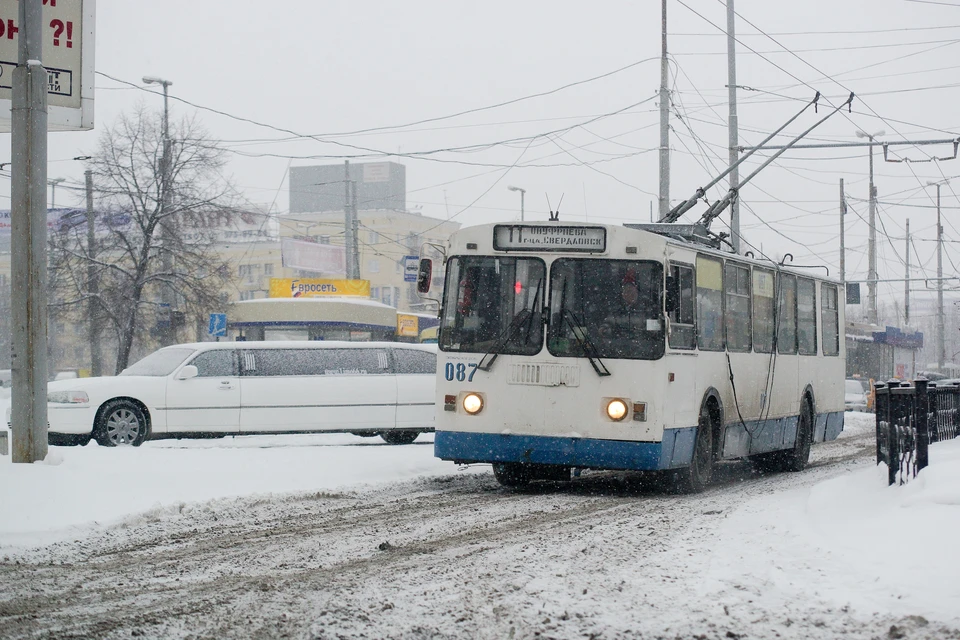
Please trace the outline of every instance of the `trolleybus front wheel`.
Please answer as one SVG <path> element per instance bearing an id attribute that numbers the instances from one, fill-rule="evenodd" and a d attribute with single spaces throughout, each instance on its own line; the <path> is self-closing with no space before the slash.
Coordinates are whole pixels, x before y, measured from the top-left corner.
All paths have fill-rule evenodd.
<path id="1" fill-rule="evenodd" d="M 694 452 L 689 466 L 674 472 L 674 482 L 677 490 L 682 493 L 693 493 L 701 491 L 711 482 L 714 463 L 713 438 L 714 420 L 709 402 L 705 402 L 701 408 L 698 424 Z"/>

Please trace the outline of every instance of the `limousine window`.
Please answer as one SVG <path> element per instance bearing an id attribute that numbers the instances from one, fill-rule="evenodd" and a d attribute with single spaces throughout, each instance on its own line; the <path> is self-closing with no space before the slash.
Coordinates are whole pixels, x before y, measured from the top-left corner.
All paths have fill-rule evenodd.
<path id="1" fill-rule="evenodd" d="M 397 373 L 402 374 L 435 374 L 437 365 L 437 355 L 426 351 L 410 349 L 395 349 L 396 365 Z"/>
<path id="2" fill-rule="evenodd" d="M 233 376 L 237 376 L 237 368 L 236 364 L 235 351 L 231 349 L 223 349 L 221 350 L 213 350 L 202 353 L 192 360 L 189 364 L 196 366 L 198 370 L 198 377 L 210 377 Z"/>
<path id="3" fill-rule="evenodd" d="M 357 375 L 390 373 L 386 354 L 383 350 L 365 349 L 329 349 L 313 348 L 311 349 L 272 349 L 252 350 L 244 353 L 244 375 L 261 377 L 274 376 Z"/>
<path id="4" fill-rule="evenodd" d="M 157 351 L 140 360 L 121 372 L 119 376 L 166 376 L 173 372 L 194 350 L 186 348 L 165 348 Z"/>

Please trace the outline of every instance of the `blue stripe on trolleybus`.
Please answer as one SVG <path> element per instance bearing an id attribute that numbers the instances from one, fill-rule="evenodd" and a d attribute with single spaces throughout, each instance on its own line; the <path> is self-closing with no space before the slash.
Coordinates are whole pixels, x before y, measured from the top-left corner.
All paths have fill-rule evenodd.
<path id="1" fill-rule="evenodd" d="M 656 470 L 689 465 L 692 456 L 696 427 L 664 430 L 663 442 L 640 442 L 544 436 L 437 431 L 434 439 L 435 456 L 442 459 L 463 462 L 520 462 L 568 466 L 572 467 L 635 470 Z"/>

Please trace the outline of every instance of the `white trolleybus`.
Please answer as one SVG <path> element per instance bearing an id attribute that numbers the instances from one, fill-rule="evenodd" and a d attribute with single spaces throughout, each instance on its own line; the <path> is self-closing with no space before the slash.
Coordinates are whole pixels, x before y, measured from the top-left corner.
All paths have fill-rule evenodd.
<path id="1" fill-rule="evenodd" d="M 697 491 L 709 483 L 716 461 L 749 457 L 769 468 L 798 471 L 807 464 L 812 443 L 834 439 L 843 427 L 845 366 L 844 361 L 842 284 L 801 269 L 730 253 L 650 229 L 665 225 L 495 224 L 467 228 L 454 234 L 445 248 L 445 280 L 440 313 L 435 456 L 459 463 L 492 463 L 498 481 L 511 487 L 540 479 L 569 479 L 571 469 L 656 470 L 671 473 L 681 490 Z M 422 261 L 419 290 L 429 291 L 433 263 Z"/>

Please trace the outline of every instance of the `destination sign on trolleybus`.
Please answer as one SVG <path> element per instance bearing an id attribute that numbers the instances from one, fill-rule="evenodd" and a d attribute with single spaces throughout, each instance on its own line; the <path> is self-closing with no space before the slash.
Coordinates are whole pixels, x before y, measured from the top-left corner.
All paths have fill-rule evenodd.
<path id="1" fill-rule="evenodd" d="M 604 252 L 606 243 L 606 231 L 605 227 L 545 225 L 495 225 L 493 243 L 495 251 L 516 251 L 520 250 L 537 251 L 555 251 Z"/>

